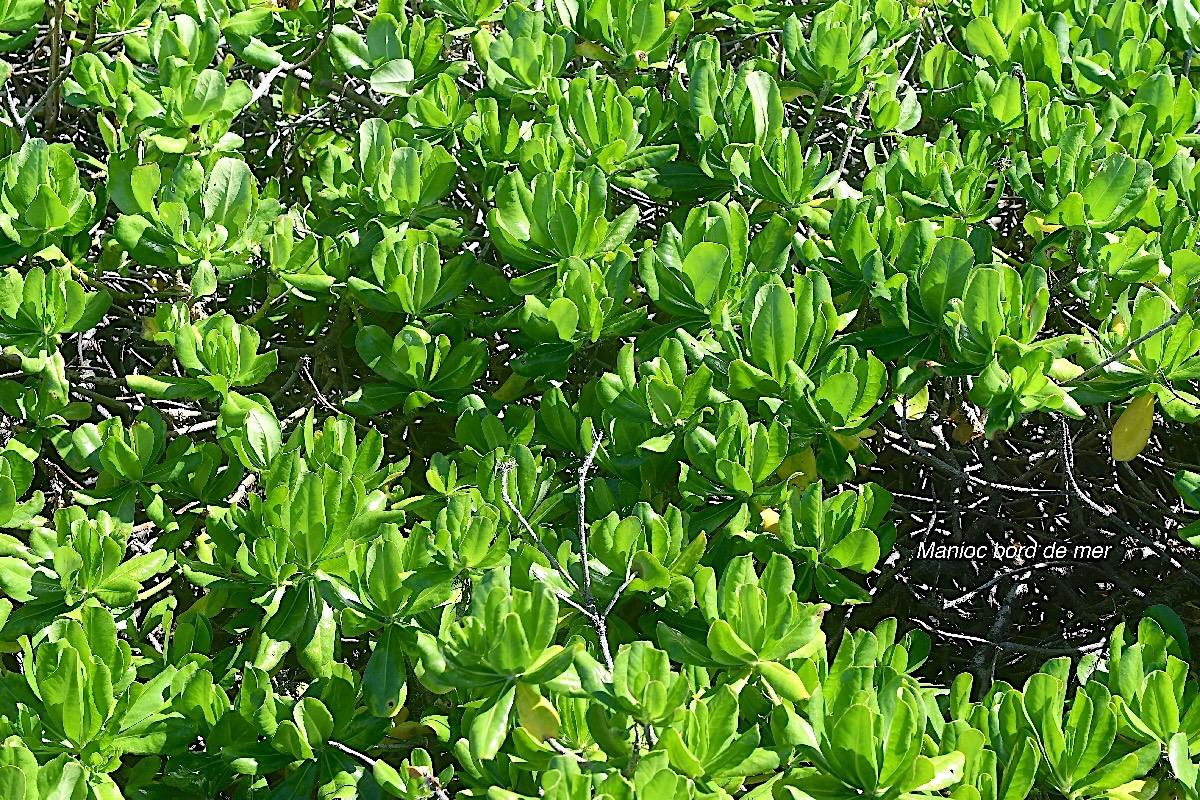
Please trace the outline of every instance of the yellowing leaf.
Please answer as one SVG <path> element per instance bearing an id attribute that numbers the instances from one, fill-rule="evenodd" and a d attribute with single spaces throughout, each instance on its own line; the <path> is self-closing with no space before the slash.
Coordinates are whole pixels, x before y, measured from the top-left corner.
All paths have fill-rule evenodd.
<path id="1" fill-rule="evenodd" d="M 1048 373 L 1051 378 L 1057 381 L 1064 382 L 1071 381 L 1086 371 L 1081 367 L 1067 359 L 1061 358 L 1055 358 Z"/>
<path id="2" fill-rule="evenodd" d="M 777 533 L 780 519 L 779 512 L 772 508 L 765 508 L 760 510 L 760 515 L 763 529 L 771 533 Z"/>
<path id="3" fill-rule="evenodd" d="M 586 41 L 580 40 L 575 42 L 574 48 L 577 53 L 588 59 L 600 61 L 612 61 L 616 58 L 603 47 L 597 44 Z"/>
<path id="4" fill-rule="evenodd" d="M 930 401 L 928 385 L 920 387 L 922 388 L 905 402 L 899 399 L 895 404 L 895 411 L 897 415 L 905 415 L 906 419 L 911 420 L 919 419 L 924 416 L 928 409 Z"/>
<path id="5" fill-rule="evenodd" d="M 764 679 L 776 693 L 793 702 L 798 702 L 810 698 L 810 693 L 799 675 L 785 666 L 774 662 L 765 661 L 758 664 L 758 668 Z"/>
<path id="6" fill-rule="evenodd" d="M 788 481 L 792 485 L 803 489 L 816 478 L 816 465 L 815 454 L 810 446 L 797 453 L 789 456 L 784 459 L 777 471 L 777 476 Z"/>
<path id="7" fill-rule="evenodd" d="M 405 721 L 393 725 L 388 734 L 388 738 L 396 740 L 408 740 L 425 737 L 436 733 L 433 729 L 418 722 Z"/>
<path id="8" fill-rule="evenodd" d="M 503 403 L 511 402 L 519 398 L 529 381 L 527 377 L 512 373 L 507 379 L 504 384 L 493 392 L 493 397 L 497 400 Z"/>
<path id="9" fill-rule="evenodd" d="M 853 435 L 846 435 L 835 432 L 831 435 L 848 451 L 852 452 L 858 449 L 861 443 L 859 436 Z"/>
<path id="10" fill-rule="evenodd" d="M 558 736 L 560 728 L 560 717 L 553 705 L 534 687 L 518 682 L 516 689 L 516 705 L 520 724 L 538 741 L 544 741 Z"/>
<path id="11" fill-rule="evenodd" d="M 1112 434 L 1112 456 L 1115 461 L 1130 461 L 1137 457 L 1147 444 L 1153 426 L 1155 398 L 1153 394 L 1146 394 L 1134 399 L 1126 408 L 1114 427 Z"/>
<path id="12" fill-rule="evenodd" d="M 1154 777 L 1130 781 L 1117 787 L 1105 793 L 1115 800 L 1149 800 L 1155 796 L 1159 788 L 1159 783 Z"/>

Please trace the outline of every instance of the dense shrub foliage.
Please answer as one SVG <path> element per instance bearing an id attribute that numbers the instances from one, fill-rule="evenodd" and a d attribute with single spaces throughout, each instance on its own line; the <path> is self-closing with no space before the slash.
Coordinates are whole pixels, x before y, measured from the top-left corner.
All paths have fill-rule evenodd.
<path id="1" fill-rule="evenodd" d="M 1199 91 L 1189 72 L 1200 23 L 1193 0 L 853 0 L 790 5 L 758 0 L 554 0 L 539 8 L 500 0 L 279 0 L 2 0 L 0 10 L 4 120 L 0 133 L 0 414 L 0 799 L 339 798 L 903 800 L 936 795 L 964 800 L 1200 798 L 1200 705 L 1185 623 L 1165 606 L 1117 626 L 1105 653 L 1051 660 L 1028 680 L 918 679 L 931 640 L 896 623 L 834 631 L 827 613 L 872 600 L 872 576 L 898 543 L 893 501 L 875 467 L 882 437 L 923 452 L 905 426 L 953 407 L 966 440 L 1000 441 L 1028 420 L 1109 419 L 1105 459 L 1147 459 L 1155 427 L 1200 419 Z M 1187 506 L 1200 510 L 1200 475 L 1161 464 Z"/>

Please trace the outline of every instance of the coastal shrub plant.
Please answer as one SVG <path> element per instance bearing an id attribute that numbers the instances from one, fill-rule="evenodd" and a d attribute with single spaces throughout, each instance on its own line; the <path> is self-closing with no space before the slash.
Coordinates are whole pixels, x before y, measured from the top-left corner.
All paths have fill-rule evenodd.
<path id="1" fill-rule="evenodd" d="M 1200 690 L 1185 622 L 1163 605 L 1117 625 L 1102 653 L 1051 659 L 1027 679 L 924 673 L 931 638 L 895 619 L 864 629 L 831 625 L 831 612 L 872 601 L 872 579 L 898 542 L 893 497 L 875 467 L 880 438 L 945 407 L 963 408 L 988 442 L 1032 421 L 1112 418 L 1102 457 L 1121 463 L 1152 456 L 1157 427 L 1200 420 L 1200 91 L 1190 73 L 1200 27 L 1195 0 L 546 0 L 0 0 L 0 799 L 9 800 L 593 799 L 598 800 L 1200 799 Z M 1200 474 L 1178 469 L 1179 508 L 1200 509 Z M 1196 522 L 1179 535 L 1200 545 Z"/>

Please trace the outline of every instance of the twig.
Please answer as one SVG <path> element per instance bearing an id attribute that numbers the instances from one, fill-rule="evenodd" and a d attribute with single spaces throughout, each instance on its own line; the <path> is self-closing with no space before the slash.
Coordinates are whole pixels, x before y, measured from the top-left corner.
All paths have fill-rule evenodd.
<path id="1" fill-rule="evenodd" d="M 950 609 L 960 605 L 972 597 L 989 589 L 1003 580 L 1010 577 L 1015 577 L 1053 566 L 1069 566 L 1075 562 L 1063 560 L 1057 560 L 1043 562 L 1007 571 L 999 574 L 972 590 L 952 600 L 943 601 L 943 609 Z"/>
<path id="2" fill-rule="evenodd" d="M 50 100 L 54 93 L 70 74 L 70 70 L 64 70 L 51 82 L 46 91 L 26 112 L 17 122 L 17 126 L 23 133 L 31 122 L 35 114 Z M 9 93 L 10 111 L 16 119 L 16 108 Z"/>
<path id="3" fill-rule="evenodd" d="M 1023 121 L 1022 137 L 1024 146 L 1027 152 L 1031 150 L 1029 137 L 1030 121 L 1030 111 L 1026 75 L 1020 63 L 1015 63 L 1010 70 L 1011 74 L 1019 80 L 1022 101 Z"/>
<path id="4" fill-rule="evenodd" d="M 612 598 L 602 614 L 605 618 L 609 615 L 624 592 L 636 577 L 636 575 L 629 573 Z"/>
<path id="5" fill-rule="evenodd" d="M 1061 456 L 1068 488 L 1068 498 L 1077 497 L 1093 510 L 1106 516 L 1114 513 L 1112 508 L 1099 505 L 1094 501 L 1082 490 L 1077 481 L 1074 472 L 1074 455 L 1073 444 L 1066 416 L 1060 416 L 1062 445 Z"/>
<path id="6" fill-rule="evenodd" d="M 112 398 L 76 385 L 71 385 L 70 391 L 95 402 L 111 408 L 124 418 L 128 418 L 134 415 L 133 408 L 127 403 L 118 399 Z"/>
<path id="7" fill-rule="evenodd" d="M 247 106 L 252 106 L 268 94 L 274 81 L 283 73 L 295 67 L 296 66 L 286 61 L 282 61 L 277 65 L 265 74 L 252 94 L 251 99 Z"/>
<path id="8" fill-rule="evenodd" d="M 1191 308 L 1198 295 L 1194 293 L 1191 298 L 1169 318 L 1161 324 L 1150 331 L 1136 338 L 1101 362 L 1086 370 L 1075 378 L 1065 381 L 1063 385 L 1072 385 L 1088 379 L 1101 372 L 1108 366 L 1119 360 L 1140 344 L 1175 325 L 1185 314 L 1190 313 Z"/>
<path id="9" fill-rule="evenodd" d="M 1077 647 L 1055 648 L 1004 641 L 999 642 L 976 636 L 938 629 L 918 619 L 914 619 L 915 623 L 929 632 L 945 637 L 984 645 L 1001 650 L 1023 653 L 1051 656 L 1076 655 L 1105 647 L 1105 641 L 1094 642 L 1083 644 Z"/>
<path id="10" fill-rule="evenodd" d="M 958 477 L 969 482 L 995 489 L 1030 494 L 1055 495 L 1064 495 L 1063 490 L 1044 489 L 1007 485 L 986 480 L 972 475 L 934 455 L 926 452 L 910 434 L 904 420 L 900 419 L 899 426 L 912 451 L 906 451 L 891 443 L 892 447 L 906 454 L 925 460 Z"/>
<path id="11" fill-rule="evenodd" d="M 325 47 L 331 34 L 336 12 L 335 4 L 337 0 L 329 0 L 328 9 L 327 23 L 316 46 L 303 60 L 295 64 L 286 61 L 282 61 L 268 72 L 264 76 L 253 93 L 249 105 L 253 105 L 266 96 L 275 80 L 285 72 L 295 70 L 300 77 L 311 79 L 311 75 L 305 69 Z"/>
<path id="12" fill-rule="evenodd" d="M 53 7 L 53 14 L 50 30 L 50 85 L 44 98 L 50 101 L 43 125 L 48 133 L 52 133 L 56 127 L 60 100 L 58 92 L 59 86 L 63 79 L 69 72 L 60 62 L 61 58 L 64 6 L 63 0 L 55 0 Z"/>
<path id="13" fill-rule="evenodd" d="M 593 445 L 579 472 L 578 483 L 578 528 L 580 543 L 583 574 L 583 600 L 590 606 L 595 606 L 592 590 L 590 563 L 588 541 L 588 528 L 586 520 L 586 500 L 585 493 L 587 476 L 592 467 L 603 437 L 597 432 Z"/>
<path id="14" fill-rule="evenodd" d="M 5 108 L 12 122 L 14 128 L 23 143 L 28 137 L 28 133 L 23 119 L 17 108 L 15 100 L 12 93 L 6 90 L 4 93 L 5 103 Z"/>
<path id="15" fill-rule="evenodd" d="M 508 475 L 516 469 L 516 462 L 507 458 L 496 466 L 501 471 L 501 495 L 506 505 L 513 513 L 534 542 L 540 551 L 550 562 L 553 568 L 561 574 L 575 590 L 579 591 L 580 587 L 567 570 L 565 570 L 554 554 L 546 546 L 540 537 L 511 498 L 508 487 Z"/>
<path id="16" fill-rule="evenodd" d="M 435 776 L 428 774 L 422 769 L 417 770 L 424 780 L 426 788 L 431 792 L 436 800 L 451 800 L 450 796 L 442 786 L 440 782 Z M 378 761 L 366 755 L 335 740 L 329 739 L 328 745 L 346 754 L 358 759 L 368 766 L 373 768 Z"/>
<path id="17" fill-rule="evenodd" d="M 622 595 L 636 576 L 629 572 L 602 612 L 599 607 L 593 590 L 586 516 L 586 483 L 593 466 L 603 438 L 601 433 L 597 431 L 594 443 L 580 470 L 578 480 L 578 531 L 583 577 L 582 587 L 545 544 L 511 498 L 508 487 L 508 476 L 517 467 L 513 460 L 507 459 L 496 465 L 501 473 L 501 494 L 504 501 L 533 541 L 555 570 L 580 594 L 580 603 L 556 590 L 555 594 L 567 604 L 581 613 L 592 625 L 596 631 L 603 657 L 608 668 L 612 671 L 614 664 L 608 635 L 607 620 Z"/>
<path id="18" fill-rule="evenodd" d="M 940 8 L 936 2 L 931 4 L 933 8 L 944 41 L 957 53 L 969 62 L 972 59 L 965 53 L 954 43 L 946 29 Z"/>
<path id="19" fill-rule="evenodd" d="M 1124 532 L 1139 540 L 1145 545 L 1158 552 L 1160 556 L 1168 560 L 1171 565 L 1189 577 L 1194 582 L 1200 585 L 1200 577 L 1185 566 L 1162 544 L 1139 531 L 1134 526 L 1122 519 L 1114 513 L 1104 517 L 1115 524 Z"/>
<path id="20" fill-rule="evenodd" d="M 249 491 L 257 481 L 257 473 L 250 472 L 240 483 L 231 497 L 229 503 L 230 507 L 238 506 L 246 496 Z"/>
<path id="21" fill-rule="evenodd" d="M 831 89 L 829 85 L 825 83 L 820 90 L 813 111 L 801 133 L 799 142 L 801 152 L 806 152 L 806 148 L 814 128 L 826 101 L 831 93 Z"/>
<path id="22" fill-rule="evenodd" d="M 850 122 L 847 126 L 846 140 L 840 156 L 838 168 L 838 177 L 840 178 L 844 171 L 851 150 L 857 134 L 858 121 L 864 111 L 870 95 L 870 91 L 865 91 L 859 100 L 857 108 Z"/>
<path id="23" fill-rule="evenodd" d="M 356 758 L 369 766 L 374 766 L 376 760 L 358 751 L 335 740 L 329 739 L 328 744 L 334 748 L 346 754 Z"/>

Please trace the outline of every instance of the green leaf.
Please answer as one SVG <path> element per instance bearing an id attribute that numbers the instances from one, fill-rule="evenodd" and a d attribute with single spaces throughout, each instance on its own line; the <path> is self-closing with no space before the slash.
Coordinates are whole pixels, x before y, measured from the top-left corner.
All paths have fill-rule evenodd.
<path id="1" fill-rule="evenodd" d="M 762 287 L 756 295 L 752 309 L 749 336 L 754 363 L 771 374 L 778 381 L 784 376 L 786 364 L 792 359 L 796 351 L 795 308 L 787 289 L 782 284 L 772 282 Z"/>
<path id="2" fill-rule="evenodd" d="M 510 717 L 515 697 L 515 684 L 504 688 L 498 696 L 486 702 L 486 706 L 478 712 L 471 724 L 469 737 L 471 756 L 477 759 L 486 760 L 494 758 L 507 737 Z"/>
<path id="3" fill-rule="evenodd" d="M 223 225 L 226 229 L 236 232 L 242 229 L 249 218 L 256 199 L 256 188 L 249 166 L 241 160 L 228 157 L 219 160 L 208 175 L 202 202 L 206 218 L 216 224 Z"/>
<path id="4" fill-rule="evenodd" d="M 408 59 L 398 58 L 382 64 L 371 73 L 370 82 L 372 90 L 381 94 L 397 96 L 407 96 L 415 77 L 413 65 Z"/>
<path id="5" fill-rule="evenodd" d="M 395 626 L 388 626 L 377 641 L 363 674 L 363 689 L 368 711 L 378 717 L 394 717 L 402 710 L 407 693 L 405 658 L 401 634 Z"/>
<path id="6" fill-rule="evenodd" d="M 951 301 L 961 297 L 975 263 L 974 253 L 969 243 L 954 237 L 939 238 L 928 263 L 920 273 L 919 284 L 922 307 L 929 319 L 939 324 Z"/>

